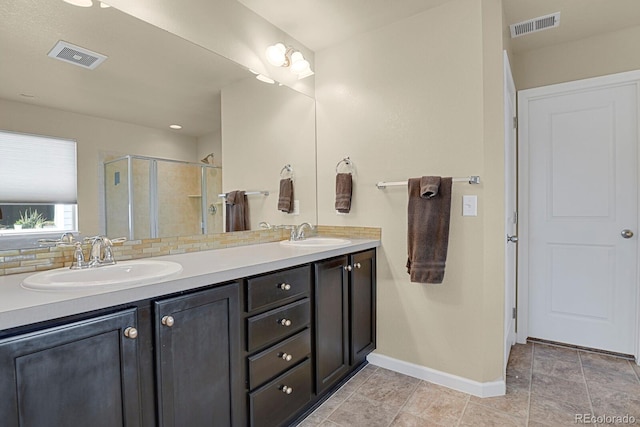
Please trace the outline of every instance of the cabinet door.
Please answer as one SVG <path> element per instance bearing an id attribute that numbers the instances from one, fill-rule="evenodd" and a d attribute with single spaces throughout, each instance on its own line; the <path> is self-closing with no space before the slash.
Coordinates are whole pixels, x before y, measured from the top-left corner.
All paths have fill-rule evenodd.
<path id="1" fill-rule="evenodd" d="M 320 394 L 343 377 L 349 370 L 348 293 L 348 277 L 345 268 L 347 264 L 347 256 L 315 263 L 315 292 L 316 310 L 315 314 L 316 374 L 316 393 Z"/>
<path id="2" fill-rule="evenodd" d="M 159 400 L 159 425 L 164 426 L 227 426 L 240 424 L 237 408 L 240 402 L 238 395 L 240 383 L 239 368 L 239 297 L 238 284 L 231 284 L 161 301 L 155 303 L 156 317 L 157 368 Z"/>
<path id="3" fill-rule="evenodd" d="M 138 375 L 138 349 L 135 334 L 129 334 L 133 338 L 127 338 L 123 332 L 130 327 L 136 327 L 136 310 L 133 309 L 3 340 L 0 344 L 0 388 L 2 395 L 0 402 L 0 419 L 4 427 L 59 426 L 140 426 L 140 389 Z"/>
<path id="4" fill-rule="evenodd" d="M 350 276 L 350 333 L 351 339 L 350 346 L 350 365 L 355 366 L 365 361 L 367 355 L 375 349 L 376 329 L 376 265 L 375 250 L 355 254 L 350 256 L 350 262 L 352 269 Z"/>

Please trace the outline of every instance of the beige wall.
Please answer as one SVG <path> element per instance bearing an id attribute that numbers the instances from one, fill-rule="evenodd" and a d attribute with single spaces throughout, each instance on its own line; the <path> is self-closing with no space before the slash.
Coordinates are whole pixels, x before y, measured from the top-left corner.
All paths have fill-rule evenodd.
<path id="1" fill-rule="evenodd" d="M 69 112 L 0 99 L 0 129 L 17 132 L 30 133 L 70 139 L 77 141 L 78 183 L 78 199 L 79 231 L 86 235 L 98 234 L 100 230 L 101 208 L 103 204 L 100 200 L 101 186 L 99 179 L 102 166 L 100 152 L 144 155 L 188 161 L 197 161 L 197 144 L 195 138 L 186 137 L 170 131 L 166 131 Z"/>
<path id="2" fill-rule="evenodd" d="M 270 196 L 249 196 L 250 226 L 255 230 L 261 220 L 273 224 L 298 224 L 302 222 L 316 223 L 315 117 L 315 100 L 286 87 L 266 84 L 250 78 L 225 87 L 222 92 L 223 188 L 224 192 L 236 190 L 269 190 Z M 277 210 L 280 172 L 285 164 L 290 164 L 294 170 L 294 198 L 300 202 L 300 215 L 287 214 Z"/>
<path id="3" fill-rule="evenodd" d="M 514 54 L 512 63 L 515 83 L 518 90 L 610 74 L 640 69 L 640 25 L 615 32 L 595 36 L 571 42 Z"/>
<path id="4" fill-rule="evenodd" d="M 502 378 L 503 248 L 503 170 L 501 149 L 502 141 L 502 48 L 501 1 L 454 0 L 437 8 L 354 38 L 344 43 L 316 53 L 317 70 L 318 208 L 320 224 L 382 226 L 382 246 L 378 259 L 378 353 L 481 382 Z M 483 185 L 454 184 L 448 262 L 443 285 L 411 284 L 406 271 L 406 188 L 396 186 L 379 191 L 375 186 L 376 181 L 396 181 L 424 175 L 461 176 L 482 175 Z M 333 210 L 335 163 L 348 154 L 356 167 L 352 212 L 345 216 L 337 216 Z M 479 216 L 461 217 L 462 194 L 477 194 L 479 199 Z"/>

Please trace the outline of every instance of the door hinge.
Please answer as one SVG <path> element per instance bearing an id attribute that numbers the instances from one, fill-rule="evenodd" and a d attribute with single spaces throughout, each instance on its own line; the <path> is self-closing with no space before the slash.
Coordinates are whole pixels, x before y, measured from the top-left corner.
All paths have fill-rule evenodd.
<path id="1" fill-rule="evenodd" d="M 515 319 L 517 318 L 517 307 L 513 307 L 512 312 L 512 318 Z"/>
<path id="2" fill-rule="evenodd" d="M 513 128 L 516 129 L 517 129 L 518 125 L 517 118 L 517 116 L 514 116 L 513 119 Z"/>

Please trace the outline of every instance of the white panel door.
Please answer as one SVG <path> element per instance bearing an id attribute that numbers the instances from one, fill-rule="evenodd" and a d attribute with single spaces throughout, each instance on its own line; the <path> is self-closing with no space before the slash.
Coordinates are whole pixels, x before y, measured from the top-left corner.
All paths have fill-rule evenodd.
<path id="1" fill-rule="evenodd" d="M 528 234 L 529 336 L 549 340 L 629 354 L 635 353 L 637 241 L 637 129 L 637 87 L 634 83 L 563 91 L 559 84 L 557 93 L 529 100 L 527 133 L 529 181 Z M 620 234 L 629 229 L 635 236 L 626 238 Z"/>
<path id="2" fill-rule="evenodd" d="M 516 341 L 516 322 L 512 312 L 516 306 L 516 246 L 517 238 L 516 234 L 517 220 L 517 198 L 516 189 L 517 179 L 516 166 L 517 162 L 516 151 L 516 134 L 515 130 L 516 106 L 516 91 L 506 50 L 503 54 L 504 78 L 504 98 L 505 164 L 505 283 L 504 341 L 504 365 L 505 373 L 511 347 Z"/>

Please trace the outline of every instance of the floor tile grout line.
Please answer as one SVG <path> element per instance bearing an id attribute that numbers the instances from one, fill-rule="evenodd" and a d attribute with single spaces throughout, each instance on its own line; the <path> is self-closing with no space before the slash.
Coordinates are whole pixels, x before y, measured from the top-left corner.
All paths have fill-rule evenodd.
<path id="1" fill-rule="evenodd" d="M 531 405 L 532 386 L 533 380 L 533 371 L 535 355 L 535 343 L 532 343 L 531 354 L 531 361 L 529 375 L 528 399 L 527 407 L 526 422 L 527 427 L 530 424 Z"/>
<path id="2" fill-rule="evenodd" d="M 470 396 L 467 396 L 465 405 L 456 425 L 458 427 L 461 425 L 463 419 L 468 406 L 470 401 Z"/>
<path id="3" fill-rule="evenodd" d="M 585 385 L 589 402 L 591 413 L 591 414 L 595 416 L 595 413 L 592 400 L 591 394 L 588 383 L 587 383 L 582 360 L 582 356 L 580 351 L 578 351 L 578 355 L 583 381 Z"/>
<path id="4" fill-rule="evenodd" d="M 408 396 L 404 402 L 399 408 L 388 425 L 389 426 L 393 425 L 394 422 L 397 417 L 408 402 L 415 393 L 417 391 L 418 387 L 423 380 L 418 380 L 415 384 L 412 391 Z"/>

